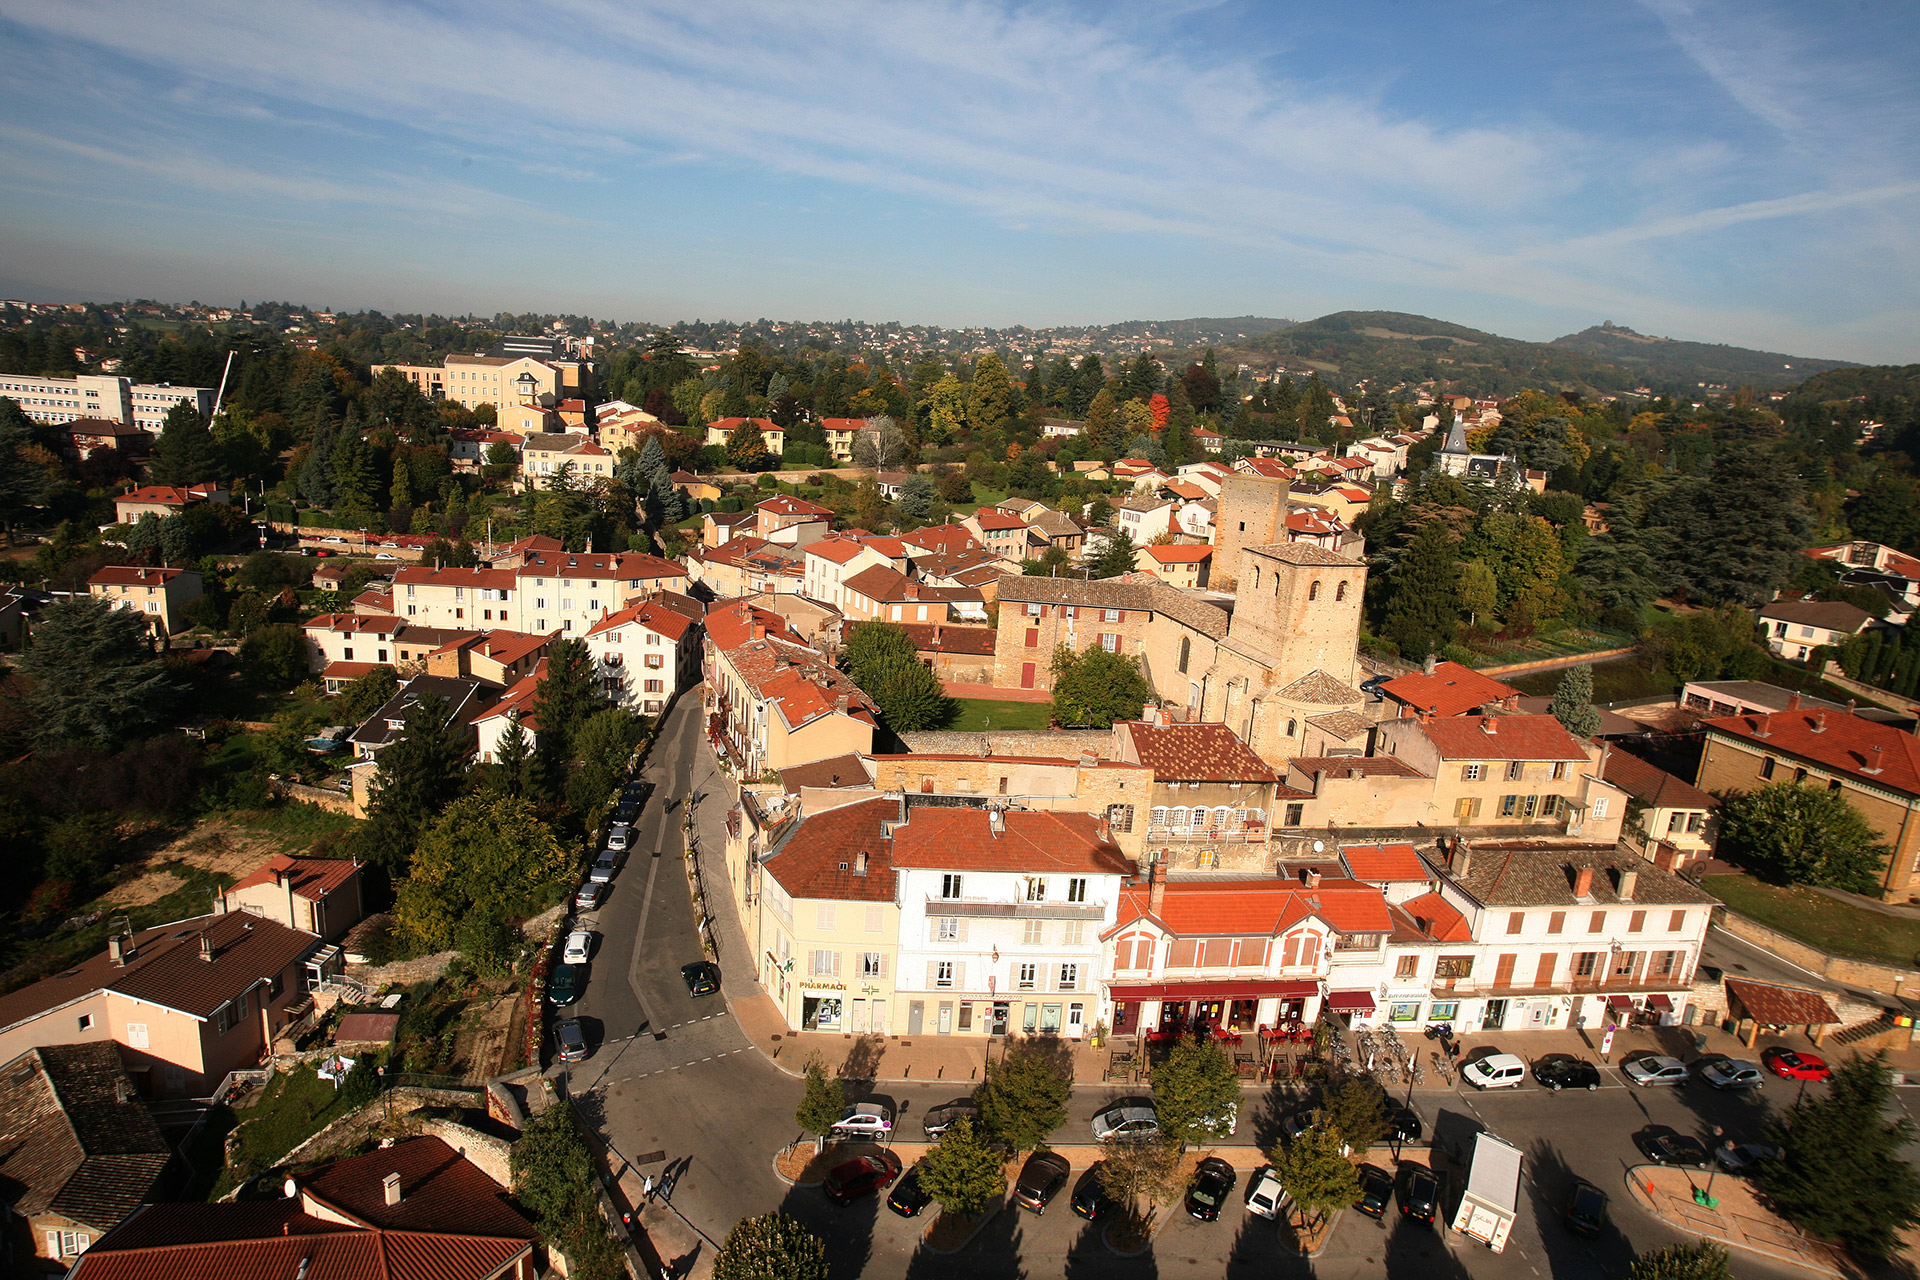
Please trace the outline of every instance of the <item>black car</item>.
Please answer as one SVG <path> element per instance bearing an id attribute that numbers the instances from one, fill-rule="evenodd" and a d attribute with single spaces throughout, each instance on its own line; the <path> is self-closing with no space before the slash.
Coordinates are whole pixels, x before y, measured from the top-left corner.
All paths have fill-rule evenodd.
<path id="1" fill-rule="evenodd" d="M 1441 1193 L 1438 1177 L 1429 1169 L 1418 1166 L 1407 1166 L 1397 1195 L 1402 1215 L 1432 1224 L 1439 1212 Z"/>
<path id="2" fill-rule="evenodd" d="M 931 1197 L 920 1184 L 919 1177 L 922 1165 L 917 1162 L 894 1186 L 887 1198 L 886 1204 L 894 1212 L 904 1217 L 914 1217 L 930 1202 Z"/>
<path id="3" fill-rule="evenodd" d="M 1398 1105 L 1390 1105 L 1387 1110 L 1386 1117 L 1389 1135 L 1402 1143 L 1418 1141 L 1423 1133 L 1422 1121 L 1416 1112 L 1409 1107 Z"/>
<path id="4" fill-rule="evenodd" d="M 900 1161 L 891 1151 L 882 1151 L 875 1154 L 861 1156 L 835 1167 L 827 1176 L 823 1184 L 823 1189 L 828 1198 L 837 1204 L 845 1205 L 888 1184 L 900 1173 Z"/>
<path id="5" fill-rule="evenodd" d="M 1552 1091 L 1571 1089 L 1597 1090 L 1602 1082 L 1599 1070 L 1592 1062 L 1569 1055 L 1550 1055 L 1539 1060 L 1532 1066 L 1532 1073 L 1536 1081 Z"/>
<path id="6" fill-rule="evenodd" d="M 1359 1171 L 1362 1196 L 1357 1206 L 1360 1212 L 1381 1220 L 1391 1199 L 1395 1180 L 1388 1172 L 1376 1166 L 1368 1164 L 1360 1167 Z"/>
<path id="7" fill-rule="evenodd" d="M 1099 1220 L 1115 1206 L 1105 1189 L 1100 1178 L 1105 1162 L 1097 1162 L 1086 1171 L 1076 1185 L 1069 1205 L 1073 1213 L 1089 1221 Z"/>
<path id="8" fill-rule="evenodd" d="M 922 1116 L 923 1131 L 929 1140 L 938 1140 L 956 1120 L 965 1119 L 970 1121 L 976 1133 L 980 1130 L 978 1108 L 969 1100 L 962 1099 L 930 1109 Z"/>
<path id="9" fill-rule="evenodd" d="M 1070 1164 L 1064 1157 L 1052 1152 L 1035 1152 L 1028 1158 L 1019 1175 L 1014 1191 L 1014 1201 L 1037 1215 L 1043 1214 L 1047 1205 L 1065 1183 L 1070 1173 Z"/>
<path id="10" fill-rule="evenodd" d="M 575 1003 L 579 998 L 585 983 L 584 966 L 563 963 L 555 966 L 547 986 L 547 998 L 553 1005 L 563 1007 Z"/>
<path id="11" fill-rule="evenodd" d="M 1759 1143 L 1735 1144 L 1728 1141 L 1714 1152 L 1716 1162 L 1723 1171 L 1738 1175 L 1750 1173 L 1756 1165 L 1765 1160 L 1778 1158 L 1781 1154 L 1780 1148 L 1769 1144 Z"/>
<path id="12" fill-rule="evenodd" d="M 1565 1224 L 1569 1230 L 1582 1235 L 1597 1235 L 1605 1227 L 1608 1199 L 1604 1192 L 1584 1181 L 1577 1181 L 1574 1186 L 1564 1217 Z"/>
<path id="13" fill-rule="evenodd" d="M 697 998 L 711 994 L 720 989 L 720 972 L 716 966 L 709 962 L 702 961 L 688 964 L 682 967 L 681 973 L 691 995 Z"/>
<path id="14" fill-rule="evenodd" d="M 1185 1207 L 1190 1216 L 1202 1221 L 1212 1222 L 1218 1218 L 1221 1208 L 1237 1183 L 1237 1173 L 1229 1163 L 1217 1157 L 1209 1157 L 1201 1162 L 1196 1169 L 1185 1200 Z"/>
<path id="15" fill-rule="evenodd" d="M 563 1062 L 576 1062 L 586 1060 L 589 1050 L 582 1025 L 579 1019 L 567 1019 L 556 1024 L 554 1030 L 558 1058 Z"/>
<path id="16" fill-rule="evenodd" d="M 1646 1158 L 1656 1164 L 1672 1166 L 1708 1167 L 1709 1153 L 1703 1144 L 1696 1139 L 1663 1126 L 1656 1125 L 1645 1128 L 1634 1135 L 1634 1143 Z"/>

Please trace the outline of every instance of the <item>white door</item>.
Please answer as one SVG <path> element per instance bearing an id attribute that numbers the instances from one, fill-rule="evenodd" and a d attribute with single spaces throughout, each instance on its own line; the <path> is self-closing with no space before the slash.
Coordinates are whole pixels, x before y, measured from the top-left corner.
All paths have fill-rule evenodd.
<path id="1" fill-rule="evenodd" d="M 851 1003 L 851 1009 L 850 1032 L 855 1035 L 864 1035 L 868 1033 L 867 1016 L 867 1001 L 862 998 L 852 998 Z"/>
<path id="2" fill-rule="evenodd" d="M 129 1048 L 145 1050 L 149 1047 L 148 1025 L 144 1023 L 135 1023 L 129 1022 L 126 1027 Z"/>
<path id="3" fill-rule="evenodd" d="M 871 1005 L 870 1027 L 873 1034 L 885 1035 L 889 1033 L 887 1004 L 886 1000 L 874 999 Z"/>

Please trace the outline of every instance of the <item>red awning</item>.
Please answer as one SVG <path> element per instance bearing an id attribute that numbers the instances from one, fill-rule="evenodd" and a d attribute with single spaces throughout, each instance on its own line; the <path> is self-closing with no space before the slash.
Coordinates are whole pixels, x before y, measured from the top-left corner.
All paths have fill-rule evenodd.
<path id="1" fill-rule="evenodd" d="M 1207 1000 L 1252 999 L 1271 997 L 1288 998 L 1306 998 L 1317 994 L 1318 985 L 1312 981 L 1243 980 L 1210 983 L 1204 982 L 1190 982 L 1126 985 L 1115 985 L 1111 990 L 1111 998 L 1116 1001 L 1166 1000 Z"/>
<path id="2" fill-rule="evenodd" d="M 1630 996 L 1615 994 L 1607 997 L 1607 1006 L 1614 1009 L 1627 1009 L 1632 1007 L 1632 1002 Z"/>
<path id="3" fill-rule="evenodd" d="M 1333 991 L 1327 997 L 1326 1006 L 1330 1011 L 1345 1012 L 1370 1013 L 1375 1009 L 1375 1002 L 1370 993 L 1363 991 Z"/>
<path id="4" fill-rule="evenodd" d="M 1651 1009 L 1659 1011 L 1671 1011 L 1673 1007 L 1670 997 L 1663 994 L 1652 994 L 1647 997 L 1646 1006 Z"/>

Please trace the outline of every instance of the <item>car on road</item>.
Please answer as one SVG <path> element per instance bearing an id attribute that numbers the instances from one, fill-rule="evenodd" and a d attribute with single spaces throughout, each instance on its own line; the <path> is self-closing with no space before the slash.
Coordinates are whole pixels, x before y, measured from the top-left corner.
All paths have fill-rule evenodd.
<path id="1" fill-rule="evenodd" d="M 1438 1176 L 1428 1168 L 1416 1165 L 1403 1166 L 1403 1176 L 1397 1191 L 1402 1217 L 1410 1217 L 1432 1225 L 1439 1211 L 1441 1190 Z"/>
<path id="2" fill-rule="evenodd" d="M 1716 1161 L 1722 1170 L 1731 1174 L 1741 1175 L 1750 1173 L 1757 1164 L 1765 1160 L 1778 1158 L 1781 1154 L 1781 1148 L 1763 1143 L 1722 1144 L 1714 1153 Z"/>
<path id="3" fill-rule="evenodd" d="M 888 1150 L 873 1154 L 864 1155 L 843 1163 L 830 1171 L 823 1183 L 823 1191 L 835 1204 L 846 1205 L 891 1183 L 900 1171 L 900 1160 Z"/>
<path id="4" fill-rule="evenodd" d="M 568 934 L 563 949 L 563 962 L 572 965 L 583 965 L 589 960 L 593 945 L 593 934 L 586 930 L 575 930 Z"/>
<path id="5" fill-rule="evenodd" d="M 1566 1054 L 1553 1054 L 1542 1058 L 1534 1063 L 1532 1070 L 1536 1081 L 1554 1092 L 1570 1089 L 1598 1090 L 1601 1083 L 1601 1075 L 1596 1065 L 1589 1061 Z"/>
<path id="6" fill-rule="evenodd" d="M 623 800 L 616 808 L 614 816 L 616 822 L 631 824 L 638 812 L 638 806 L 631 801 Z"/>
<path id="7" fill-rule="evenodd" d="M 1361 1198 L 1356 1206 L 1360 1212 L 1376 1219 L 1382 1219 L 1392 1196 L 1394 1180 L 1391 1174 L 1375 1165 L 1367 1164 L 1359 1168 Z"/>
<path id="8" fill-rule="evenodd" d="M 608 891 L 608 886 L 602 883 L 590 882 L 579 888 L 574 897 L 574 905 L 577 910 L 590 911 L 596 909 L 604 900 Z"/>
<path id="9" fill-rule="evenodd" d="M 343 544 L 347 541 L 344 537 L 338 536 L 327 536 L 321 540 L 330 544 Z"/>
<path id="10" fill-rule="evenodd" d="M 1185 1207 L 1188 1214 L 1198 1220 L 1209 1222 L 1217 1220 L 1222 1207 L 1237 1183 L 1237 1173 L 1231 1164 L 1217 1157 L 1207 1157 L 1197 1166 L 1185 1198 Z"/>
<path id="11" fill-rule="evenodd" d="M 333 550 L 326 548 L 315 548 L 310 553 L 317 558 L 331 558 L 336 554 Z"/>
<path id="12" fill-rule="evenodd" d="M 1102 1184 L 1101 1175 L 1106 1162 L 1100 1161 L 1088 1168 L 1077 1183 L 1070 1201 L 1070 1208 L 1074 1214 L 1088 1221 L 1094 1221 L 1103 1217 L 1114 1208 L 1114 1203 Z"/>
<path id="13" fill-rule="evenodd" d="M 922 1124 L 925 1135 L 929 1140 L 938 1140 L 955 1121 L 961 1119 L 968 1119 L 977 1133 L 979 1129 L 979 1114 L 977 1106 L 970 1100 L 962 1099 L 930 1109 L 923 1114 Z"/>
<path id="14" fill-rule="evenodd" d="M 1096 1114 L 1091 1121 L 1091 1130 L 1096 1141 L 1104 1141 L 1110 1138 L 1129 1140 L 1156 1138 L 1160 1132 L 1160 1126 L 1153 1107 L 1120 1103 L 1109 1107 Z"/>
<path id="15" fill-rule="evenodd" d="M 573 1004 L 579 999 L 585 984 L 584 966 L 562 963 L 554 967 L 547 986 L 547 1000 L 554 1005 L 562 1007 Z"/>
<path id="16" fill-rule="evenodd" d="M 1768 1070 L 1783 1078 L 1807 1081 L 1827 1081 L 1831 1076 L 1831 1071 L 1827 1063 L 1816 1055 L 1802 1053 L 1775 1047 L 1762 1052 L 1762 1060 Z"/>
<path id="17" fill-rule="evenodd" d="M 1284 1207 L 1287 1198 L 1281 1181 L 1269 1166 L 1262 1166 L 1250 1176 L 1245 1207 L 1248 1212 L 1270 1220 L 1276 1219 Z"/>
<path id="18" fill-rule="evenodd" d="M 392 553 L 386 552 L 382 552 L 375 555 L 375 559 L 381 561 L 395 561 L 399 558 Z"/>
<path id="19" fill-rule="evenodd" d="M 701 961 L 682 966 L 681 973 L 691 996 L 697 998 L 712 994 L 720 989 L 721 976 L 718 967 L 709 962 Z"/>
<path id="20" fill-rule="evenodd" d="M 1386 1117 L 1389 1135 L 1401 1143 L 1418 1141 L 1423 1133 L 1422 1122 L 1418 1114 L 1409 1107 L 1401 1105 L 1390 1105 L 1387 1110 Z"/>
<path id="21" fill-rule="evenodd" d="M 629 848 L 630 828 L 628 824 L 621 822 L 615 822 L 610 828 L 607 841 L 607 848 L 617 851 L 624 851 Z"/>
<path id="22" fill-rule="evenodd" d="M 1679 1086 L 1687 1084 L 1691 1076 L 1685 1063 L 1669 1056 L 1651 1054 L 1625 1061 L 1622 1065 L 1623 1072 L 1632 1083 L 1640 1087 L 1661 1086 Z"/>
<path id="23" fill-rule="evenodd" d="M 893 1187 L 885 1202 L 891 1210 L 902 1217 L 914 1218 L 931 1200 L 931 1195 L 921 1186 L 920 1175 L 924 1161 L 911 1167 Z"/>
<path id="24" fill-rule="evenodd" d="M 1527 1077 L 1526 1063 L 1517 1056 L 1509 1053 L 1496 1052 L 1467 1063 L 1461 1068 L 1461 1077 L 1476 1088 L 1487 1090 L 1519 1086 Z"/>
<path id="25" fill-rule="evenodd" d="M 1764 1076 L 1758 1064 L 1747 1060 L 1723 1059 L 1709 1064 L 1701 1072 L 1701 1077 L 1711 1086 L 1722 1091 L 1740 1091 L 1761 1088 L 1764 1082 Z"/>
<path id="26" fill-rule="evenodd" d="M 617 873 L 618 867 L 616 854 L 609 850 L 602 850 L 592 865 L 589 875 L 589 882 L 599 884 L 609 884 Z"/>
<path id="27" fill-rule="evenodd" d="M 890 1134 L 893 1126 L 893 1115 L 890 1109 L 879 1103 L 866 1102 L 850 1105 L 844 1109 L 839 1120 L 833 1124 L 831 1131 L 835 1137 L 844 1139 L 861 1137 L 878 1138 Z"/>
<path id="28" fill-rule="evenodd" d="M 1634 1134 L 1634 1144 L 1648 1160 L 1658 1165 L 1706 1168 L 1710 1157 L 1704 1145 L 1695 1138 L 1677 1132 L 1667 1126 L 1651 1125 Z"/>
<path id="29" fill-rule="evenodd" d="M 1037 1215 L 1041 1214 L 1069 1177 L 1071 1167 L 1067 1159 L 1054 1152 L 1034 1152 L 1026 1161 L 1016 1182 L 1013 1195 L 1015 1203 Z"/>
<path id="30" fill-rule="evenodd" d="M 1575 1181 L 1563 1219 L 1568 1229 L 1578 1234 L 1591 1236 L 1599 1234 L 1606 1224 L 1608 1199 L 1605 1193 L 1584 1180 Z"/>
<path id="31" fill-rule="evenodd" d="M 584 1061 L 588 1056 L 588 1047 L 583 1027 L 579 1019 L 566 1019 L 556 1024 L 554 1031 L 557 1057 L 565 1063 Z"/>

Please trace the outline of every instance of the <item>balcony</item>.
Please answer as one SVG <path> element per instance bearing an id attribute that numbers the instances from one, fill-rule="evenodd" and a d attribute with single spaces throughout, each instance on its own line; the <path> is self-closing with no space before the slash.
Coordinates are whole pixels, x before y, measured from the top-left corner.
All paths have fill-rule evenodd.
<path id="1" fill-rule="evenodd" d="M 929 896 L 926 900 L 926 914 L 930 917 L 1079 920 L 1102 920 L 1107 906 L 1104 902 L 1020 901 L 978 898 L 941 898 Z"/>
<path id="2" fill-rule="evenodd" d="M 1188 844 L 1198 843 L 1221 844 L 1259 844 L 1268 842 L 1268 831 L 1265 823 L 1250 822 L 1239 826 L 1151 824 L 1147 825 L 1145 838 L 1149 843 Z"/>
<path id="3" fill-rule="evenodd" d="M 1656 974 L 1602 979 L 1593 977 L 1565 979 L 1542 986 L 1521 982 L 1502 983 L 1469 979 L 1436 979 L 1429 990 L 1434 997 L 1516 997 L 1552 995 L 1629 994 L 1675 991 L 1691 987 L 1692 974 L 1677 971 L 1669 975 Z"/>

